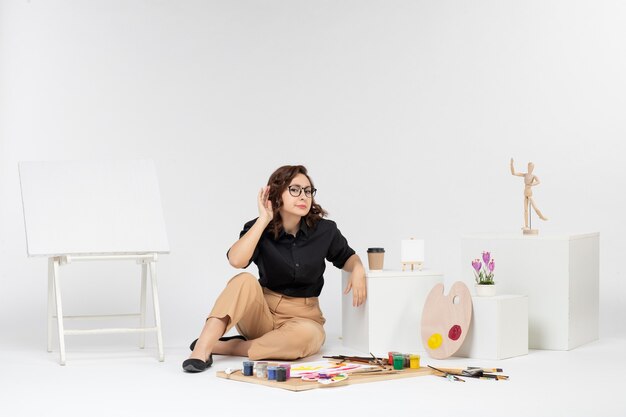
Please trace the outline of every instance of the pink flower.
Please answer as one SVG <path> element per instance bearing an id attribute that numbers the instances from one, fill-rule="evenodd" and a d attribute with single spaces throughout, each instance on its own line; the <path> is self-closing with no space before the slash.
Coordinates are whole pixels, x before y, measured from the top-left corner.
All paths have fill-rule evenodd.
<path id="1" fill-rule="evenodd" d="M 495 260 L 493 259 L 491 259 L 488 265 L 488 269 L 492 274 L 495 268 Z"/>
<path id="2" fill-rule="evenodd" d="M 481 268 L 482 265 L 479 259 L 476 259 L 472 261 L 472 267 L 476 270 L 474 271 L 479 272 Z"/>
<path id="3" fill-rule="evenodd" d="M 483 263 L 488 264 L 490 260 L 490 252 L 483 251 L 482 254 Z"/>

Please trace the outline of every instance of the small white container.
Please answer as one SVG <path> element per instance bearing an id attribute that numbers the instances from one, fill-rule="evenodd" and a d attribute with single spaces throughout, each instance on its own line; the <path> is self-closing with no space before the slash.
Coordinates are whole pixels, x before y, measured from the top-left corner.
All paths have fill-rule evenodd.
<path id="1" fill-rule="evenodd" d="M 480 297 L 492 297 L 496 295 L 496 291 L 495 284 L 487 285 L 475 284 L 475 287 L 476 295 Z"/>

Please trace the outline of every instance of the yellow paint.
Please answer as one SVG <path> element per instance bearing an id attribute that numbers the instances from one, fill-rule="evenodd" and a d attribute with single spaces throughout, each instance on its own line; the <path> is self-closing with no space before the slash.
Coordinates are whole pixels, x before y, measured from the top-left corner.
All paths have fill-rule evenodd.
<path id="1" fill-rule="evenodd" d="M 410 357 L 410 369 L 419 369 L 420 365 L 420 355 L 415 354 L 411 354 Z"/>
<path id="2" fill-rule="evenodd" d="M 434 349 L 432 350 L 439 348 L 441 345 L 443 340 L 441 335 L 437 333 L 433 333 L 428 340 L 428 344 L 429 348 Z"/>

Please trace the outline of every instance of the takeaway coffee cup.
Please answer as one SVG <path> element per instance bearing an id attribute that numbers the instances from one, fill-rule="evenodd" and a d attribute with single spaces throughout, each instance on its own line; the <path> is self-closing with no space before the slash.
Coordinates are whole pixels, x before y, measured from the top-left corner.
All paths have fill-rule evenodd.
<path id="1" fill-rule="evenodd" d="M 369 269 L 373 271 L 376 270 L 382 270 L 384 262 L 384 248 L 368 248 L 367 252 L 368 254 L 368 261 Z"/>

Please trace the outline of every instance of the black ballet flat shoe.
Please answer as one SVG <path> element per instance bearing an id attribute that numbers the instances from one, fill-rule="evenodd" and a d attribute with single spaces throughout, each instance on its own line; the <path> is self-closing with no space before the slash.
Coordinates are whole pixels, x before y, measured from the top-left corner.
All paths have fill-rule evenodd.
<path id="1" fill-rule="evenodd" d="M 210 355 L 207 361 L 203 361 L 199 359 L 188 359 L 183 362 L 182 366 L 184 371 L 191 373 L 197 373 L 202 372 L 211 367 L 213 362 L 212 355 Z"/>
<path id="2" fill-rule="evenodd" d="M 238 339 L 246 341 L 247 340 L 244 336 L 240 335 L 236 335 L 232 336 L 228 336 L 222 337 L 218 340 L 221 341 L 228 341 L 234 339 Z M 190 345 L 189 347 L 191 351 L 193 351 L 195 347 L 196 343 L 198 339 L 195 339 Z"/>

